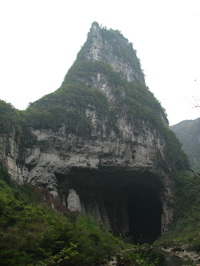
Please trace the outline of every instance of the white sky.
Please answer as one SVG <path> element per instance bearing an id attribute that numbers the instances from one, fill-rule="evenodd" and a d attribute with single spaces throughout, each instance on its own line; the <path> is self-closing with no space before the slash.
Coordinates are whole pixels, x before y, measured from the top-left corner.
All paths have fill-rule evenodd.
<path id="1" fill-rule="evenodd" d="M 200 0 L 125 0 L 121 1 L 107 0 L 96 1 L 91 0 L 0 0 L 0 98 L 9 102 L 19 109 L 25 109 L 28 104 L 59 88 L 68 70 L 76 58 L 78 52 L 86 40 L 87 34 L 94 20 L 108 28 L 118 29 L 134 46 L 141 61 L 142 67 L 146 76 L 146 84 L 165 108 L 171 125 L 186 119 L 194 119 L 200 116 L 200 108 L 193 108 L 194 98 L 200 98 Z"/>

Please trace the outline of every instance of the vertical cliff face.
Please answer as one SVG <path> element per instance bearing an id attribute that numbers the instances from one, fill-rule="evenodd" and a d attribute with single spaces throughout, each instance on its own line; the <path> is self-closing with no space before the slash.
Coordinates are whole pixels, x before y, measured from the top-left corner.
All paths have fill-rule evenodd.
<path id="1" fill-rule="evenodd" d="M 128 42 L 119 31 L 109 30 L 99 27 L 98 23 L 94 22 L 89 33 L 87 41 L 78 56 L 78 58 L 82 56 L 89 61 L 100 61 L 104 62 L 108 64 L 112 67 L 114 71 L 121 73 L 124 78 L 128 81 L 132 81 L 137 80 L 144 82 L 144 76 L 141 70 L 139 59 L 137 58 L 135 50 L 133 48 L 132 44 Z"/>
<path id="2" fill-rule="evenodd" d="M 174 199 L 173 184 L 171 177 L 172 169 L 178 167 L 182 169 L 185 162 L 181 154 L 179 144 L 169 130 L 165 113 L 160 105 L 145 85 L 144 76 L 140 68 L 140 64 L 132 45 L 117 31 L 101 28 L 97 23 L 93 23 L 86 42 L 78 54 L 77 59 L 67 74 L 61 87 L 55 92 L 45 96 L 31 105 L 24 113 L 23 128 L 26 132 L 21 139 L 20 145 L 17 145 L 13 138 L 7 138 L 2 145 L 2 151 L 6 145 L 12 145 L 13 155 L 8 152 L 3 152 L 1 158 L 11 174 L 19 182 L 29 182 L 35 185 L 49 190 L 54 197 L 60 199 L 64 208 L 73 211 L 92 214 L 103 222 L 111 230 L 118 233 L 124 233 L 132 237 L 134 241 L 153 242 L 162 232 L 166 231 L 173 218 Z M 12 156 L 12 163 L 8 163 Z"/>

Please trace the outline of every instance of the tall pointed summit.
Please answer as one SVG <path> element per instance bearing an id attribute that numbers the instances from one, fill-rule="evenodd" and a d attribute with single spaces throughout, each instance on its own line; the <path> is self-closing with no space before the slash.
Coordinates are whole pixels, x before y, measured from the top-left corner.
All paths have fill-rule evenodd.
<path id="1" fill-rule="evenodd" d="M 133 48 L 132 43 L 129 43 L 127 39 L 123 37 L 123 35 L 117 30 L 107 29 L 99 26 L 98 22 L 93 22 L 92 26 L 88 35 L 87 40 L 80 52 L 77 58 L 78 59 L 81 57 L 87 60 L 96 61 L 101 61 L 108 64 L 112 67 L 114 71 L 121 73 L 123 77 L 127 79 L 127 81 L 131 81 L 138 80 L 144 83 L 144 76 L 141 70 L 140 64 L 139 60 L 136 55 L 136 51 Z"/>
<path id="2" fill-rule="evenodd" d="M 169 129 L 165 112 L 160 104 L 146 86 L 140 64 L 132 45 L 119 31 L 103 28 L 94 21 L 84 45 L 78 54 L 76 60 L 66 75 L 61 87 L 55 92 L 45 96 L 33 103 L 23 114 L 23 141 L 19 144 L 14 137 L 6 138 L 0 143 L 8 143 L 1 148 L 4 153 L 0 154 L 1 158 L 12 176 L 21 183 L 28 182 L 46 189 L 53 195 L 55 199 L 59 199 L 63 208 L 93 215 L 103 222 L 109 229 L 115 232 L 129 234 L 137 241 L 142 234 L 144 242 L 150 243 L 166 230 L 173 219 L 174 203 L 173 190 L 172 169 L 184 169 L 188 167 L 188 163 L 174 134 Z M 145 215 L 141 215 L 140 206 L 142 206 Z"/>

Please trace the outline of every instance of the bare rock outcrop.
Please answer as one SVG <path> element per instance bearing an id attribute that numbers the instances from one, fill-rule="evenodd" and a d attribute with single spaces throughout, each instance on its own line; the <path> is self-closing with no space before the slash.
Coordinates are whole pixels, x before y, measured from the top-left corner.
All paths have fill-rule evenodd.
<path id="1" fill-rule="evenodd" d="M 100 28 L 97 23 L 93 23 L 88 39 L 78 55 L 75 63 L 69 71 L 60 89 L 56 92 L 32 104 L 29 113 L 34 109 L 36 114 L 48 111 L 52 115 L 55 106 L 62 106 L 62 110 L 66 111 L 66 116 L 61 112 L 56 115 L 52 121 L 59 120 L 59 124 L 54 127 L 50 124 L 34 123 L 30 121 L 26 131 L 28 135 L 27 139 L 33 139 L 30 143 L 25 145 L 16 140 L 14 130 L 9 136 L 1 134 L 0 143 L 0 159 L 7 168 L 12 177 L 20 183 L 29 182 L 35 185 L 49 190 L 54 197 L 59 197 L 66 210 L 91 214 L 101 221 L 112 231 L 125 234 L 132 237 L 135 241 L 152 242 L 162 233 L 166 231 L 173 219 L 174 201 L 173 182 L 171 178 L 172 167 L 174 162 L 170 162 L 166 154 L 167 139 L 162 132 L 168 129 L 167 119 L 163 110 L 145 86 L 144 76 L 140 68 L 140 64 L 132 45 L 117 31 Z M 94 101 L 91 95 L 98 95 L 102 97 L 103 104 L 97 96 Z M 75 114 L 76 120 L 70 119 L 70 113 Z M 84 131 L 85 123 L 89 129 Z M 73 88 L 80 94 L 75 95 Z M 79 97 L 84 100 L 78 102 Z M 79 130 L 83 124 L 83 130 Z M 79 87 L 83 91 L 78 91 Z M 80 121 L 84 118 L 84 123 Z"/>

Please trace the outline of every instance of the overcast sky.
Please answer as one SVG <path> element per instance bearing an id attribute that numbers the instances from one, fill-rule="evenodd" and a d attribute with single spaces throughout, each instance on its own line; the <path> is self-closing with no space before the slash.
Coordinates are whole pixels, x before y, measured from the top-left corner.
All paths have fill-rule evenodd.
<path id="1" fill-rule="evenodd" d="M 94 20 L 107 28 L 118 29 L 133 45 L 136 50 L 146 77 L 146 84 L 165 108 L 171 125 L 187 119 L 194 119 L 200 116 L 200 108 L 194 108 L 194 102 L 200 98 L 200 0 L 125 0 L 121 1 L 107 0 L 96 1 L 92 0 L 0 0 L 0 98 L 9 102 L 19 109 L 25 109 L 28 104 L 59 88 L 68 70 L 73 63 L 79 50 L 86 40 L 88 32 Z"/>

